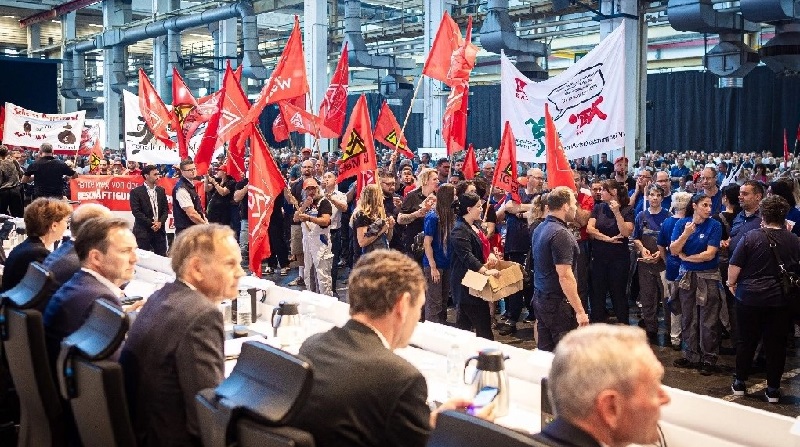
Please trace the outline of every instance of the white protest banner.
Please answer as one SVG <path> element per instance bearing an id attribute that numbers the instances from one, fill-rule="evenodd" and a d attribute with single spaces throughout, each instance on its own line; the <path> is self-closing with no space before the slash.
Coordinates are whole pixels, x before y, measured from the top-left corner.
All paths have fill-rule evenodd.
<path id="1" fill-rule="evenodd" d="M 3 136 L 3 143 L 7 145 L 20 146 L 38 149 L 43 143 L 50 143 L 55 153 L 74 155 L 78 151 L 86 112 L 82 111 L 64 114 L 47 114 L 36 112 L 17 106 L 9 102 L 5 102 L 5 116 Z"/>
<path id="2" fill-rule="evenodd" d="M 515 136 L 517 148 L 517 161 L 546 163 L 544 104 L 548 102 L 568 160 L 618 149 L 624 146 L 625 127 L 624 104 L 624 74 L 625 58 L 623 33 L 624 22 L 584 57 L 557 76 L 541 82 L 532 81 L 519 72 L 505 55 L 501 55 L 501 127 L 508 120 Z"/>

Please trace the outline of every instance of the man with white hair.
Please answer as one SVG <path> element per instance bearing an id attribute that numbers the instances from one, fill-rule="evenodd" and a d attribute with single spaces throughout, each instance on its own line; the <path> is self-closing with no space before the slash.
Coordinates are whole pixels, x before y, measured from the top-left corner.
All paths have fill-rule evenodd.
<path id="1" fill-rule="evenodd" d="M 633 444 L 656 444 L 661 437 L 659 425 L 660 408 L 671 401 L 661 382 L 665 370 L 649 347 L 644 330 L 633 327 L 596 324 L 573 331 L 563 338 L 556 349 L 548 378 L 548 394 L 557 418 L 533 437 L 549 446 L 621 447 Z"/>

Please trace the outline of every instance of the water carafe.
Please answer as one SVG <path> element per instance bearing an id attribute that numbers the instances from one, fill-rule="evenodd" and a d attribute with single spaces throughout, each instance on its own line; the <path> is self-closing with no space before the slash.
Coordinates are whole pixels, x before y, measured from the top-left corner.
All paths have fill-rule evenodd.
<path id="1" fill-rule="evenodd" d="M 274 336 L 277 337 L 282 346 L 287 346 L 300 343 L 303 330 L 298 309 L 298 304 L 281 301 L 277 307 L 273 309 L 271 320 L 272 326 L 274 329 Z"/>
<path id="2" fill-rule="evenodd" d="M 507 374 L 504 368 L 504 360 L 507 359 L 499 349 L 493 348 L 481 350 L 478 355 L 470 358 L 465 362 L 464 370 L 473 360 L 477 361 L 476 370 L 471 382 L 473 389 L 473 396 L 484 387 L 494 387 L 498 389 L 497 397 L 494 400 L 495 404 L 494 413 L 496 417 L 501 417 L 508 414 L 509 406 L 509 382 Z"/>

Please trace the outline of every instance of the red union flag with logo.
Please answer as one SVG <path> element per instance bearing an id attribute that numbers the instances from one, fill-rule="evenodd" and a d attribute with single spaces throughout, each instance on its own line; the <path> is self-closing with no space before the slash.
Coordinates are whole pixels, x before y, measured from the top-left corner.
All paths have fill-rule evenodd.
<path id="1" fill-rule="evenodd" d="M 339 163 L 339 172 L 337 182 L 356 175 L 363 171 L 370 170 L 377 170 L 377 165 L 372 128 L 368 112 L 365 96 L 362 94 L 352 112 L 349 124 L 346 129 L 341 142 L 342 157 Z"/>
<path id="2" fill-rule="evenodd" d="M 509 122 L 506 122 L 502 136 L 496 167 L 492 182 L 492 187 L 498 189 L 503 190 L 511 194 L 511 198 L 519 204 L 521 201 L 518 191 L 519 185 L 517 181 L 518 176 L 516 154 L 515 138 Z"/>
<path id="3" fill-rule="evenodd" d="M 587 54 L 559 75 L 540 82 L 534 82 L 522 74 L 505 55 L 501 55 L 501 123 L 509 122 L 516 138 L 517 160 L 521 162 L 546 163 L 545 123 L 544 110 L 547 103 L 563 144 L 565 156 L 568 160 L 618 149 L 625 146 L 625 109 L 626 95 L 624 86 L 626 53 L 624 47 L 624 22 Z"/>
<path id="4" fill-rule="evenodd" d="M 263 135 L 257 130 L 251 137 L 251 146 L 252 154 L 250 164 L 248 191 L 249 258 L 249 268 L 256 276 L 261 277 L 261 261 L 271 256 L 268 233 L 270 218 L 277 195 L 282 193 L 285 186 L 285 182 L 269 151 Z"/>

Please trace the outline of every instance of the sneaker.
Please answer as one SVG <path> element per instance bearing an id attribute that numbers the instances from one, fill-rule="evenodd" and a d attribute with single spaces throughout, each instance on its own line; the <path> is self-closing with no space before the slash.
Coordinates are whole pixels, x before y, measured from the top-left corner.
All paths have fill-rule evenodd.
<path id="1" fill-rule="evenodd" d="M 293 280 L 288 283 L 287 282 L 287 286 L 295 287 L 298 286 L 305 286 L 304 280 L 302 277 L 298 276 Z"/>
<path id="2" fill-rule="evenodd" d="M 517 330 L 516 324 L 515 324 L 502 323 L 498 325 L 498 334 L 502 336 L 506 336 L 514 334 L 518 331 Z"/>
<path id="3" fill-rule="evenodd" d="M 681 357 L 672 362 L 675 367 L 684 368 L 689 368 L 689 369 L 698 367 L 697 366 L 697 364 L 683 357 Z"/>
<path id="4" fill-rule="evenodd" d="M 290 272 L 290 268 L 289 267 L 285 267 L 280 269 L 280 276 L 288 276 L 289 272 Z"/>
<path id="5" fill-rule="evenodd" d="M 673 338 L 672 340 L 671 338 L 671 343 L 673 350 L 677 351 L 681 351 L 682 350 L 681 341 L 680 339 Z"/>
<path id="6" fill-rule="evenodd" d="M 699 369 L 700 370 L 700 374 L 704 376 L 709 376 L 714 374 L 717 370 L 716 366 L 708 362 L 702 362 Z"/>
<path id="7" fill-rule="evenodd" d="M 266 275 L 270 275 L 274 274 L 274 269 L 268 266 L 263 269 L 263 273 Z"/>
<path id="8" fill-rule="evenodd" d="M 771 403 L 778 403 L 780 399 L 781 395 L 780 389 L 778 388 L 774 388 L 768 387 L 765 392 L 766 397 L 768 402 Z"/>
<path id="9" fill-rule="evenodd" d="M 746 391 L 746 385 L 744 381 L 737 379 L 735 379 L 732 384 L 731 387 L 734 396 L 744 396 Z"/>

